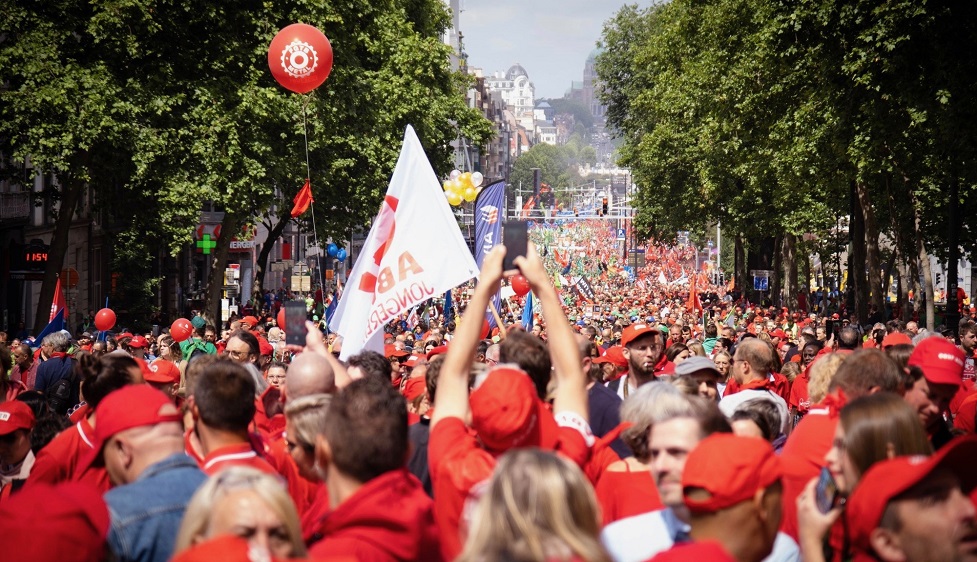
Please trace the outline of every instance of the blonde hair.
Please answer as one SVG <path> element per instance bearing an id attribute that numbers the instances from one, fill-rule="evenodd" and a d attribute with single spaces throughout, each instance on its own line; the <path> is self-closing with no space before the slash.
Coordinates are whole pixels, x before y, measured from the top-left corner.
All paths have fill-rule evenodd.
<path id="1" fill-rule="evenodd" d="M 835 374 L 842 363 L 848 356 L 840 353 L 832 353 L 821 357 L 814 361 L 810 367 L 809 373 L 808 394 L 811 405 L 821 402 L 827 394 L 831 382 Z"/>
<path id="2" fill-rule="evenodd" d="M 694 356 L 708 357 L 706 352 L 702 343 L 698 341 L 692 341 L 687 343 L 687 347 L 691 354 Z"/>
<path id="3" fill-rule="evenodd" d="M 292 548 L 292 556 L 297 557 L 305 556 L 306 550 L 302 537 L 301 528 L 296 509 L 282 482 L 273 476 L 253 468 L 242 466 L 231 466 L 212 476 L 194 493 L 186 509 L 176 540 L 174 555 L 190 548 L 198 537 L 207 538 L 213 511 L 218 499 L 229 492 L 243 489 L 252 491 L 277 515 L 286 527 Z"/>
<path id="4" fill-rule="evenodd" d="M 577 466 L 554 454 L 535 449 L 517 449 L 501 457 L 487 488 L 476 509 L 467 542 L 458 562 L 493 562 L 497 560 L 513 560 L 539 562 L 579 559 L 595 562 L 610 562 L 611 558 L 599 541 L 598 506 L 593 489 Z"/>
<path id="5" fill-rule="evenodd" d="M 633 425 L 622 432 L 621 437 L 632 451 L 639 462 L 646 463 L 650 458 L 650 451 L 648 445 L 649 435 L 652 425 L 678 417 L 691 417 L 693 411 L 685 394 L 677 387 L 663 381 L 653 381 L 640 386 L 621 405 L 620 416 L 621 422 L 629 422 Z"/>
<path id="6" fill-rule="evenodd" d="M 288 401 L 285 408 L 285 416 L 290 421 L 295 432 L 294 438 L 302 445 L 311 449 L 315 447 L 316 436 L 324 434 L 326 423 L 326 415 L 333 396 L 329 394 L 312 394 Z"/>

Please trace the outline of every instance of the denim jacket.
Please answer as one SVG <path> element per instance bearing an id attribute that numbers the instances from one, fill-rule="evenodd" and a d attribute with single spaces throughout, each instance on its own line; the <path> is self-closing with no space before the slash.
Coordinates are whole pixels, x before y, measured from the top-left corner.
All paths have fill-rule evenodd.
<path id="1" fill-rule="evenodd" d="M 132 483 L 112 489 L 103 495 L 111 515 L 111 526 L 108 539 L 108 543 L 120 562 L 134 561 L 147 562 L 167 562 L 172 556 L 175 540 L 185 510 L 193 494 L 207 478 L 190 457 L 181 452 L 172 455 L 150 466 Z"/>

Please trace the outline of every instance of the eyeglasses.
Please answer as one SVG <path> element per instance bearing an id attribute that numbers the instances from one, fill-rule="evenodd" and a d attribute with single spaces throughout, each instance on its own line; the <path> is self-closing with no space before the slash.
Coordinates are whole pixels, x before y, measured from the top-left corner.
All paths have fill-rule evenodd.
<path id="1" fill-rule="evenodd" d="M 250 355 L 250 351 L 243 351 L 227 350 L 228 356 L 233 359 L 239 359 L 246 358 Z"/>

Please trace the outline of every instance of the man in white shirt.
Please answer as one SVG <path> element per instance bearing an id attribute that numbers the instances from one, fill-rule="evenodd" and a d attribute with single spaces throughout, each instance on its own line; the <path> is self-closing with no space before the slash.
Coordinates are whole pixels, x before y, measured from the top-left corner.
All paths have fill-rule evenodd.
<path id="1" fill-rule="evenodd" d="M 719 404 L 720 410 L 728 417 L 732 416 L 739 406 L 745 402 L 755 399 L 769 400 L 775 404 L 781 416 L 781 434 L 786 432 L 788 417 L 788 409 L 785 400 L 772 390 L 768 374 L 773 363 L 772 350 L 767 343 L 757 338 L 746 338 L 738 345 L 734 354 L 730 368 L 730 374 L 739 386 L 740 390 L 734 394 L 723 397 Z"/>

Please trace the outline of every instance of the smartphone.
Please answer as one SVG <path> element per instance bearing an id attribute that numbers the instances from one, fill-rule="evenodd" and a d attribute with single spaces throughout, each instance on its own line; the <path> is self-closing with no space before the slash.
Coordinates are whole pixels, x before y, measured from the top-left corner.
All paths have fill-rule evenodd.
<path id="1" fill-rule="evenodd" d="M 285 311 L 285 323 L 286 345 L 293 345 L 304 346 L 306 337 L 305 323 L 307 319 L 306 303 L 303 301 L 288 301 L 284 303 Z"/>
<path id="2" fill-rule="evenodd" d="M 837 505 L 839 496 L 837 486 L 827 467 L 822 467 L 815 489 L 817 507 L 821 513 L 827 513 Z"/>
<path id="3" fill-rule="evenodd" d="M 835 321 L 831 319 L 825 320 L 825 330 L 826 338 L 831 338 L 834 333 Z"/>
<path id="4" fill-rule="evenodd" d="M 152 327 L 152 335 L 157 338 L 160 334 L 160 326 L 156 324 L 155 323 Z"/>
<path id="5" fill-rule="evenodd" d="M 528 247 L 528 222 L 519 220 L 511 220 L 503 223 L 503 242 L 506 248 L 506 254 L 504 258 L 503 271 L 517 270 L 517 266 L 513 263 L 516 257 L 526 255 Z"/>

